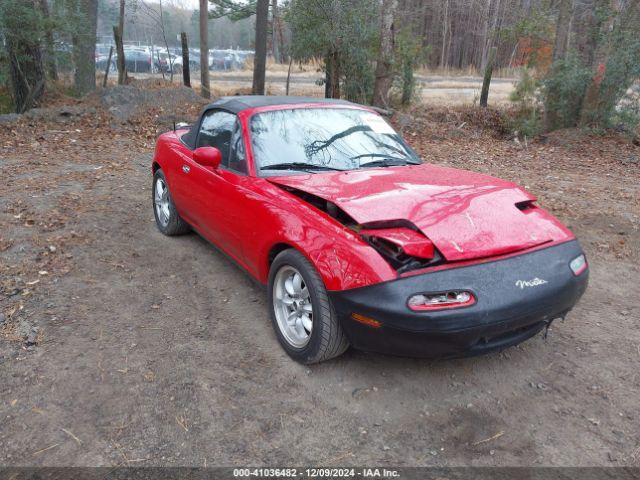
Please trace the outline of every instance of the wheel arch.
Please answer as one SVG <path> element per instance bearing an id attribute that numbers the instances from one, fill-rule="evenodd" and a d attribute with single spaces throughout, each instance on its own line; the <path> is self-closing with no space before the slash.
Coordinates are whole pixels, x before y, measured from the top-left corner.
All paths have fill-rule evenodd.
<path id="1" fill-rule="evenodd" d="M 272 263 L 278 254 L 288 249 L 292 249 L 303 255 L 318 272 L 328 290 L 340 290 L 359 287 L 395 278 L 390 266 L 380 257 L 367 246 L 353 243 L 335 236 L 324 235 L 317 232 L 316 239 L 322 239 L 322 243 L 315 244 L 307 239 L 296 239 L 290 238 L 277 240 L 263 253 L 258 275 L 262 283 L 267 283 Z"/>
<path id="2" fill-rule="evenodd" d="M 311 264 L 320 274 L 323 278 L 322 269 L 310 256 L 308 252 L 306 252 L 302 245 L 290 240 L 279 240 L 268 249 L 266 260 L 262 262 L 265 282 L 266 283 L 270 273 L 271 266 L 278 255 L 284 251 L 289 250 L 293 250 L 299 253 L 307 259 Z"/>
<path id="3" fill-rule="evenodd" d="M 171 143 L 176 141 L 175 133 L 172 131 L 166 132 L 160 135 L 157 140 L 152 160 L 152 174 L 155 174 L 157 170 L 161 169 L 167 174 L 165 167 L 167 163 L 175 154 L 172 153 L 170 146 Z"/>
<path id="4" fill-rule="evenodd" d="M 292 244 L 283 242 L 278 242 L 271 247 L 268 252 L 267 257 L 267 272 L 271 266 L 277 255 L 284 251 L 289 249 L 293 249 L 298 251 L 304 255 L 304 253 L 294 246 Z"/>

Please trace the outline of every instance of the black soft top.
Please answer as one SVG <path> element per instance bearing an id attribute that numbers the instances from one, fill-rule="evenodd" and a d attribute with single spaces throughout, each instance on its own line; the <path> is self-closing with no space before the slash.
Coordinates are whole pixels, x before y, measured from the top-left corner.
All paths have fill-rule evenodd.
<path id="1" fill-rule="evenodd" d="M 205 107 L 205 111 L 214 108 L 223 109 L 236 114 L 244 110 L 251 108 L 279 105 L 292 105 L 308 103 L 347 105 L 354 105 L 350 102 L 336 99 L 330 99 L 314 97 L 280 96 L 250 95 L 244 96 L 234 96 L 222 97 Z"/>
<path id="2" fill-rule="evenodd" d="M 251 95 L 233 96 L 221 97 L 204 108 L 196 122 L 191 126 L 190 131 L 182 136 L 182 140 L 189 148 L 194 149 L 202 117 L 208 110 L 215 109 L 220 109 L 236 114 L 247 109 L 269 106 L 280 105 L 292 105 L 309 103 L 335 105 L 356 105 L 352 103 L 344 100 L 313 97 L 281 96 Z"/>

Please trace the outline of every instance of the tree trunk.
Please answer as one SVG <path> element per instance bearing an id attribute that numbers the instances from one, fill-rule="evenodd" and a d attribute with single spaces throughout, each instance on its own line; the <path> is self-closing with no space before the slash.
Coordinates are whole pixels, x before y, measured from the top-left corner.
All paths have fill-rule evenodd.
<path id="1" fill-rule="evenodd" d="M 200 36 L 200 52 L 201 66 L 200 70 L 201 74 L 201 95 L 205 98 L 210 98 L 211 95 L 210 90 L 209 65 L 208 33 L 208 0 L 200 0 L 199 24 Z"/>
<path id="2" fill-rule="evenodd" d="M 118 85 L 123 84 L 125 79 L 125 59 L 124 55 L 122 37 L 119 30 L 118 26 L 114 25 L 113 28 L 114 43 L 115 43 L 117 55 L 116 62 L 118 73 Z"/>
<path id="3" fill-rule="evenodd" d="M 257 0 L 256 9 L 256 21 L 255 44 L 254 66 L 252 92 L 255 95 L 265 95 L 266 58 L 267 54 L 267 36 L 268 24 L 269 0 Z"/>
<path id="4" fill-rule="evenodd" d="M 126 78 L 126 61 L 123 47 L 124 33 L 125 2 L 125 0 L 120 0 L 119 7 L 119 21 L 117 29 L 118 29 L 117 34 L 114 30 L 114 35 L 116 44 L 117 56 L 118 78 L 118 85 L 124 85 Z"/>
<path id="5" fill-rule="evenodd" d="M 489 51 L 489 28 L 490 18 L 491 0 L 486 1 L 486 9 L 484 14 L 482 36 L 482 54 L 480 66 L 480 70 L 483 71 L 486 69 Z"/>
<path id="6" fill-rule="evenodd" d="M 290 57 L 289 62 L 288 70 L 287 74 L 286 85 L 286 90 L 285 95 L 288 96 L 290 91 L 290 81 L 292 65 L 293 61 L 293 57 Z"/>
<path id="7" fill-rule="evenodd" d="M 332 51 L 325 57 L 325 98 L 333 98 L 338 99 L 341 97 L 340 80 L 341 76 L 340 61 L 340 54 L 336 51 Z"/>
<path id="8" fill-rule="evenodd" d="M 124 35 L 125 11 L 125 0 L 120 0 L 119 3 L 119 8 L 118 25 L 119 31 L 122 36 Z"/>
<path id="9" fill-rule="evenodd" d="M 453 39 L 452 26 L 452 22 L 450 22 L 448 27 L 449 37 L 447 47 L 447 53 L 445 57 L 445 70 L 449 71 L 448 70 L 450 65 L 449 61 L 451 54 L 451 47 Z"/>
<path id="10" fill-rule="evenodd" d="M 551 74 L 553 75 L 553 66 L 566 58 L 570 25 L 572 16 L 573 0 L 561 0 L 556 26 L 556 31 L 553 55 L 553 62 Z M 544 112 L 544 125 L 545 131 L 551 131 L 561 127 L 568 126 L 563 124 L 566 120 L 563 121 L 560 117 L 565 117 L 570 116 L 568 111 L 560 112 L 548 102 Z M 547 98 L 552 99 L 557 99 L 561 94 L 554 88 L 550 87 L 547 92 Z"/>
<path id="11" fill-rule="evenodd" d="M 108 57 L 105 70 L 105 74 L 103 80 L 103 85 L 102 83 L 103 88 L 106 88 L 108 80 L 108 76 L 110 71 L 111 62 L 113 54 L 114 47 L 112 45 L 110 48 Z"/>
<path id="12" fill-rule="evenodd" d="M 333 91 L 331 83 L 332 79 L 331 68 L 331 55 L 327 54 L 325 58 L 325 98 L 332 98 L 332 91 Z"/>
<path id="13" fill-rule="evenodd" d="M 276 25 L 277 31 L 276 30 L 278 40 L 279 50 L 280 60 L 279 58 L 279 63 L 284 63 L 288 59 L 288 55 L 285 54 L 285 40 L 283 30 L 283 20 L 280 15 L 280 11 L 278 11 L 278 17 Z"/>
<path id="14" fill-rule="evenodd" d="M 595 55 L 595 60 L 593 68 L 594 74 L 591 84 L 588 88 L 583 102 L 580 121 L 580 125 L 606 126 L 618 103 L 625 93 L 637 81 L 638 71 L 638 58 L 640 58 L 640 43 L 637 39 L 640 28 L 640 3 L 636 1 L 625 4 L 612 2 L 611 11 L 616 13 L 612 17 L 604 22 L 601 31 L 601 38 L 605 38 L 604 45 L 599 45 Z"/>
<path id="15" fill-rule="evenodd" d="M 575 7 L 576 24 L 574 27 L 577 32 L 575 46 L 581 60 L 584 65 L 592 65 L 594 61 L 595 52 L 597 48 L 600 24 L 596 12 L 607 1 L 597 0 L 589 0 L 581 2 L 576 2 Z"/>
<path id="16" fill-rule="evenodd" d="M 426 7 L 422 9 L 422 13 L 423 17 L 420 26 L 420 35 L 422 39 L 422 44 L 423 48 L 427 48 L 429 44 L 428 25 L 428 20 L 429 18 L 427 14 L 427 9 Z"/>
<path id="17" fill-rule="evenodd" d="M 333 55 L 332 62 L 333 66 L 332 73 L 332 98 L 337 99 L 341 99 L 341 83 L 342 69 L 340 53 L 337 50 Z"/>
<path id="18" fill-rule="evenodd" d="M 339 99 L 341 96 L 340 82 L 341 74 L 340 57 L 339 52 L 334 50 L 327 55 L 326 62 L 326 76 L 325 97 L 330 98 Z"/>
<path id="19" fill-rule="evenodd" d="M 374 106 L 380 107 L 385 109 L 389 107 L 389 91 L 391 87 L 393 79 L 394 39 L 394 14 L 397 8 L 397 0 L 383 0 L 381 9 L 380 34 L 380 41 L 379 50 L 375 74 L 375 81 L 372 102 Z"/>
<path id="20" fill-rule="evenodd" d="M 556 28 L 555 40 L 553 54 L 553 62 L 565 59 L 567 53 L 571 20 L 573 7 L 573 0 L 560 0 L 559 11 Z"/>
<path id="21" fill-rule="evenodd" d="M 445 57 L 446 45 L 448 29 L 448 14 L 449 0 L 445 0 L 444 15 L 443 21 L 442 23 L 443 27 L 442 42 L 441 56 L 440 63 L 440 67 L 445 67 Z"/>
<path id="22" fill-rule="evenodd" d="M 402 66 L 403 83 L 402 84 L 402 94 L 401 101 L 402 105 L 408 105 L 411 101 L 413 95 L 415 83 L 414 74 L 414 68 L 413 59 L 405 59 Z"/>
<path id="23" fill-rule="evenodd" d="M 53 30 L 50 24 L 45 27 L 45 59 L 46 69 L 50 79 L 54 81 L 58 79 L 54 46 Z M 39 0 L 39 4 L 40 10 L 44 18 L 47 19 L 51 17 L 47 0 Z"/>
<path id="24" fill-rule="evenodd" d="M 488 2 L 484 32 L 483 45 L 483 50 L 481 66 L 481 70 L 485 71 L 487 64 L 489 55 L 495 43 L 496 33 L 499 31 L 502 20 L 501 13 L 501 0 L 496 0 L 493 15 L 491 9 L 492 1 Z"/>
<path id="25" fill-rule="evenodd" d="M 281 60 L 280 55 L 280 49 L 281 47 L 278 36 L 278 24 L 279 20 L 278 11 L 278 4 L 277 0 L 272 0 L 272 33 L 271 31 L 272 39 L 272 54 L 275 62 L 280 63 Z"/>
<path id="26" fill-rule="evenodd" d="M 598 106 L 600 99 L 600 87 L 606 73 L 607 60 L 612 47 L 608 33 L 613 30 L 615 15 L 611 15 L 599 23 L 597 30 L 594 34 L 598 40 L 592 57 L 591 69 L 593 73 L 592 79 L 585 93 L 582 103 L 582 107 L 580 113 L 579 126 L 586 126 L 599 123 L 598 112 Z M 618 0 L 596 0 L 596 7 L 599 11 L 603 11 L 608 7 L 615 11 L 615 4 Z M 624 48 L 626 47 L 620 46 L 617 48 Z"/>
<path id="27" fill-rule="evenodd" d="M 37 37 L 24 34 L 24 31 L 37 31 L 38 27 L 36 16 L 23 16 L 25 7 L 35 9 L 36 5 L 30 0 L 19 0 L 28 4 L 21 4 L 17 1 L 8 1 L 5 6 L 4 11 L 8 18 L 14 21 L 5 21 L 3 26 L 5 46 L 9 62 L 9 73 L 15 106 L 15 112 L 22 113 L 34 106 L 38 101 L 44 92 L 45 82 L 45 74 L 42 59 L 41 46 Z M 25 20 L 15 21 L 19 18 L 23 18 Z"/>
<path id="28" fill-rule="evenodd" d="M 489 91 L 493 68 L 496 55 L 497 51 L 497 47 L 492 47 L 489 53 L 486 63 L 483 82 L 480 99 L 480 106 L 484 108 L 488 107 L 488 101 Z"/>
<path id="29" fill-rule="evenodd" d="M 191 89 L 190 76 L 190 65 L 188 45 L 186 32 L 181 32 L 181 41 L 182 55 L 183 65 L 182 69 L 183 77 L 183 84 Z"/>
<path id="30" fill-rule="evenodd" d="M 84 95 L 96 89 L 95 58 L 96 31 L 97 29 L 97 8 L 98 0 L 78 0 L 79 11 L 83 16 L 81 25 L 78 25 L 78 32 L 73 37 L 73 55 L 75 67 L 74 80 L 74 84 L 77 94 Z"/>

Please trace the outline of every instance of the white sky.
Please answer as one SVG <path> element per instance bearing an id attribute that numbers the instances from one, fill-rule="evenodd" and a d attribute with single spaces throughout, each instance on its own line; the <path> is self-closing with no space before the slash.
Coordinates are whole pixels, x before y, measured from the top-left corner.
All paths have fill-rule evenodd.
<path id="1" fill-rule="evenodd" d="M 174 5 L 178 7 L 182 7 L 186 9 L 199 9 L 200 0 L 162 0 L 163 5 Z M 146 0 L 152 3 L 159 3 L 158 0 Z M 246 0 L 240 0 L 242 4 Z"/>
<path id="2" fill-rule="evenodd" d="M 184 8 L 189 9 L 199 9 L 199 0 L 162 0 L 163 5 L 173 5 Z M 148 0 L 152 3 L 158 3 L 158 0 Z"/>

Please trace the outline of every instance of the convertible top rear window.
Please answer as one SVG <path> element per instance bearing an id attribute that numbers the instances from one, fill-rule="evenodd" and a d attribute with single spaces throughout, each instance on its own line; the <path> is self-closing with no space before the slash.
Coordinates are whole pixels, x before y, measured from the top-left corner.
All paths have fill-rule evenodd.
<path id="1" fill-rule="evenodd" d="M 390 163 L 381 166 L 402 165 L 420 163 L 418 157 L 385 120 L 377 114 L 362 109 L 334 108 L 296 108 L 258 113 L 252 118 L 250 126 L 253 150 L 257 171 L 281 170 L 285 169 L 298 170 L 312 169 L 343 170 L 351 170 L 365 167 L 369 164 L 379 166 L 381 161 Z"/>

